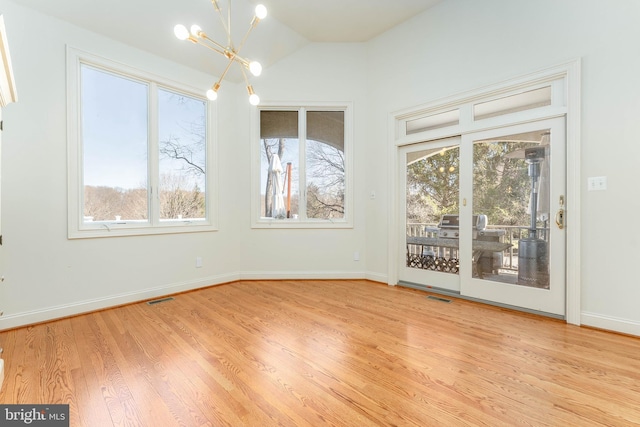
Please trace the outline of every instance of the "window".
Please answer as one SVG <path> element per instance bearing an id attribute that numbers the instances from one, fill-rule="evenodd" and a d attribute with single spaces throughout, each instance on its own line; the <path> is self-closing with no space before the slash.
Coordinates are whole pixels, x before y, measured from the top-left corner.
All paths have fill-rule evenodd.
<path id="1" fill-rule="evenodd" d="M 259 141 L 260 175 L 256 220 L 253 225 L 292 227 L 320 227 L 351 226 L 349 221 L 350 195 L 349 187 L 350 179 L 350 109 L 345 105 L 336 107 L 324 106 L 286 107 L 264 107 L 259 110 Z"/>
<path id="2" fill-rule="evenodd" d="M 176 84 L 149 78 L 143 73 L 71 50 L 69 69 L 69 174 L 69 238 L 214 230 L 212 214 L 212 158 L 209 103 L 194 92 Z"/>
<path id="3" fill-rule="evenodd" d="M 480 120 L 498 116 L 547 106 L 551 105 L 551 100 L 552 93 L 551 86 L 547 86 L 540 88 L 531 90 L 502 97 L 496 99 L 475 104 L 473 107 L 475 120 Z"/>

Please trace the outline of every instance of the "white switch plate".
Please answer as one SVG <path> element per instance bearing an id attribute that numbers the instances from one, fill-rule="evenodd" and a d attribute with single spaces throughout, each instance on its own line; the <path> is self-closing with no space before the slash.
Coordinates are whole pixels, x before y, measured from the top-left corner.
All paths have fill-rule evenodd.
<path id="1" fill-rule="evenodd" d="M 196 268 L 201 268 L 202 266 L 202 258 L 200 257 L 196 257 Z"/>
<path id="2" fill-rule="evenodd" d="M 589 177 L 588 180 L 588 191 L 599 191 L 606 190 L 607 188 L 607 177 L 605 176 L 600 176 L 598 177 Z"/>

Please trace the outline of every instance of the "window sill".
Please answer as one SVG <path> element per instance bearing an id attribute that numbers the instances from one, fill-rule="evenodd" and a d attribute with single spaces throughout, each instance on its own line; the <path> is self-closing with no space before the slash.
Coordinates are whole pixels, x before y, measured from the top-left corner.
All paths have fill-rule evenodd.
<path id="1" fill-rule="evenodd" d="M 302 221 L 298 219 L 272 219 L 262 218 L 259 220 L 252 223 L 252 228 L 257 229 L 340 229 L 353 228 L 353 224 L 346 220 L 306 220 Z"/>
<path id="2" fill-rule="evenodd" d="M 151 235 L 174 234 L 218 231 L 217 227 L 209 223 L 193 224 L 174 222 L 167 224 L 163 224 L 156 226 L 141 226 L 137 224 L 105 223 L 90 227 L 83 226 L 83 228 L 73 230 L 69 229 L 68 238 L 71 239 L 96 238 L 113 237 L 138 236 Z"/>

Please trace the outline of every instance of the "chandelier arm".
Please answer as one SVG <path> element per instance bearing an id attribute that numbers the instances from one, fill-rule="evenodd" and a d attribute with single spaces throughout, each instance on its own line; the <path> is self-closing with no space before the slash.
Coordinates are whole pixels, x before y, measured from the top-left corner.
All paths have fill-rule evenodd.
<path id="1" fill-rule="evenodd" d="M 234 62 L 234 59 L 232 58 L 231 57 L 224 71 L 220 77 L 218 81 L 218 84 L 221 84 L 222 81 L 226 75 L 229 70 L 231 66 Z"/>
<path id="2" fill-rule="evenodd" d="M 203 39 L 214 45 L 218 48 L 224 52 L 228 51 L 230 49 L 226 46 L 223 46 L 223 45 L 217 42 L 212 39 L 207 35 L 203 33 L 202 35 L 202 39 Z M 206 44 L 202 44 L 204 45 L 208 47 Z"/>
<path id="3" fill-rule="evenodd" d="M 246 73 L 243 67 L 240 67 L 241 72 L 246 85 L 249 86 L 250 86 L 248 80 Z"/>
<path id="4" fill-rule="evenodd" d="M 208 44 L 201 41 L 198 41 L 197 43 L 202 46 L 217 53 L 222 55 L 223 56 L 227 57 L 226 53 L 225 55 L 225 50 L 222 50 L 222 48 L 218 48 L 219 45 L 216 42 L 214 47 Z"/>
<path id="5" fill-rule="evenodd" d="M 204 47 L 224 56 L 229 59 L 231 59 L 238 63 L 243 67 L 249 69 L 249 65 L 250 61 L 248 59 L 241 57 L 234 52 L 230 51 L 214 41 L 209 39 L 206 35 L 202 37 L 213 45 L 209 45 L 201 40 L 194 40 L 194 42 Z"/>
<path id="6" fill-rule="evenodd" d="M 236 51 L 238 52 L 241 50 L 250 34 L 260 20 L 256 17 L 254 17 L 249 27 Z"/>
<path id="7" fill-rule="evenodd" d="M 227 29 L 228 45 L 231 50 L 235 50 L 233 45 L 231 33 L 231 0 L 228 0 L 227 16 L 227 20 L 228 24 L 227 25 Z"/>
<path id="8" fill-rule="evenodd" d="M 219 18 L 227 36 L 228 44 L 231 47 L 231 30 L 230 26 L 231 22 L 230 15 L 230 0 L 229 0 L 228 11 L 228 16 L 226 20 L 220 7 L 218 4 L 217 0 L 212 0 L 212 4 Z"/>

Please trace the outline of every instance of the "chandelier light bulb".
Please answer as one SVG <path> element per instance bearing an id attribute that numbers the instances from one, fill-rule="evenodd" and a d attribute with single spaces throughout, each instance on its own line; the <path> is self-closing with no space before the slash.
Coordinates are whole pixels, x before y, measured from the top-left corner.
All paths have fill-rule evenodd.
<path id="1" fill-rule="evenodd" d="M 217 93 L 220 87 L 220 83 L 218 82 L 217 81 L 206 93 L 206 95 L 209 100 L 213 101 L 217 99 L 218 93 Z"/>
<path id="2" fill-rule="evenodd" d="M 255 76 L 259 76 L 260 75 L 262 71 L 262 67 L 260 63 L 256 61 L 253 61 L 249 63 L 249 69 L 251 73 Z"/>
<path id="3" fill-rule="evenodd" d="M 196 24 L 193 24 L 190 28 L 190 34 L 195 37 L 200 37 L 200 32 L 201 34 L 202 30 L 200 26 Z"/>
<path id="4" fill-rule="evenodd" d="M 260 98 L 255 93 L 252 86 L 250 85 L 247 86 L 247 91 L 249 95 L 249 101 L 251 105 L 257 106 L 260 102 Z"/>
<path id="5" fill-rule="evenodd" d="M 267 14 L 267 10 L 265 6 L 261 4 L 260 4 L 256 6 L 255 11 L 255 15 L 258 19 L 262 20 L 262 19 L 266 18 Z"/>
<path id="6" fill-rule="evenodd" d="M 189 38 L 189 32 L 185 26 L 181 24 L 179 24 L 174 27 L 174 33 L 176 37 L 180 40 L 185 40 Z"/>

